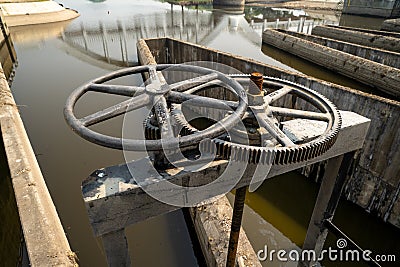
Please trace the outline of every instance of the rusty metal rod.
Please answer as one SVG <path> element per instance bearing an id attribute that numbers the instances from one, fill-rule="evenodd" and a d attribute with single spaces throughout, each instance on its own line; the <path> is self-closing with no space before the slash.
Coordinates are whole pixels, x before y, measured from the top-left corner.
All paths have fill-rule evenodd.
<path id="1" fill-rule="evenodd" d="M 251 83 L 250 81 L 248 92 L 251 94 L 256 95 L 260 94 L 260 90 L 261 92 L 263 88 L 263 76 L 262 74 L 257 72 L 252 72 L 250 76 Z"/>
<path id="2" fill-rule="evenodd" d="M 247 187 L 241 187 L 236 190 L 232 220 L 230 236 L 228 248 L 226 267 L 234 267 L 236 262 L 236 256 L 239 238 L 240 231 L 245 200 L 246 195 Z"/>
<path id="3" fill-rule="evenodd" d="M 230 237 L 229 241 L 227 259 L 226 263 L 226 267 L 234 267 L 236 264 L 236 257 L 239 239 L 240 231 L 241 226 L 246 194 L 247 190 L 247 186 L 236 189 L 232 219 Z M 249 88 L 249 94 L 258 94 L 262 91 L 263 87 L 263 76 L 261 73 L 253 72 L 250 77 L 250 79 L 254 84 L 250 83 Z"/>

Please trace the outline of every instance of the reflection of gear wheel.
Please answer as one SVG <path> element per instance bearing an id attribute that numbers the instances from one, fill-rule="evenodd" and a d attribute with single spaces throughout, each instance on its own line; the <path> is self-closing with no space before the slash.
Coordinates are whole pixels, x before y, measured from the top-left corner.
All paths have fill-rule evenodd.
<path id="1" fill-rule="evenodd" d="M 310 141 L 292 146 L 288 147 L 278 145 L 265 147 L 260 145 L 256 146 L 244 145 L 229 141 L 229 137 L 222 138 L 220 137 L 207 142 L 202 142 L 200 150 L 207 152 L 215 153 L 223 159 L 231 159 L 237 161 L 245 161 L 256 164 L 288 164 L 310 160 L 325 153 L 335 143 L 341 124 L 341 120 L 340 113 L 330 101 L 318 93 L 303 86 L 287 81 L 276 78 L 268 77 L 264 77 L 264 86 L 273 85 L 272 87 L 291 88 L 290 94 L 294 95 L 303 99 L 317 107 L 326 113 L 327 127 L 324 133 Z M 174 105 L 172 114 L 177 124 L 184 128 L 189 132 L 193 132 L 197 130 L 185 120 L 182 110 L 181 105 Z M 288 117 L 307 118 L 310 113 L 303 116 L 301 111 L 296 110 L 280 109 L 275 109 L 275 115 Z M 235 78 L 249 81 L 249 75 L 234 75 Z M 204 93 L 205 87 L 200 90 Z M 276 89 L 271 95 L 276 94 Z M 288 111 L 293 113 L 288 116 Z M 317 115 L 320 113 L 311 113 Z M 192 91 L 191 93 L 197 93 Z"/>

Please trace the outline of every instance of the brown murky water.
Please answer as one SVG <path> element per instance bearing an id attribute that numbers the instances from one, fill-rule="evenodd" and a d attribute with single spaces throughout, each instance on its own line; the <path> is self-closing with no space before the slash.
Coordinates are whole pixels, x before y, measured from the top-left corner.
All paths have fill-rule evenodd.
<path id="1" fill-rule="evenodd" d="M 287 69 L 298 68 L 300 72 L 308 73 L 301 67 L 284 61 L 291 56 L 282 54 L 277 58 L 260 49 L 261 44 L 243 23 L 243 17 L 222 12 L 213 12 L 206 9 L 184 9 L 183 14 L 179 6 L 172 10 L 169 4 L 153 1 L 141 1 L 109 0 L 101 2 L 62 0 L 63 4 L 80 12 L 81 16 L 70 23 L 61 23 L 53 25 L 19 28 L 14 36 L 19 64 L 12 89 L 43 173 L 73 250 L 77 252 L 81 266 L 105 266 L 105 256 L 99 239 L 95 238 L 90 228 L 81 193 L 81 181 L 96 169 L 124 162 L 122 153 L 86 142 L 71 131 L 65 123 L 62 112 L 66 99 L 73 89 L 89 80 L 119 68 L 124 64 L 134 64 L 136 60 L 135 42 L 138 38 L 168 35 L 250 57 Z M 297 244 L 301 245 L 318 187 L 295 173 L 268 181 L 255 193 L 248 196 L 247 203 L 260 215 L 265 218 Z M 194 266 L 198 265 L 181 211 L 128 227 L 128 239 L 134 266 Z M 400 251 L 398 242 L 390 242 L 400 236 L 398 229 L 393 229 L 346 202 L 341 202 L 336 219 L 339 225 L 358 241 L 368 247 L 380 248 L 385 252 Z M 77 106 L 82 115 L 116 103 L 120 98 L 92 94 Z M 262 248 L 265 241 L 254 222 L 245 220 L 245 226 L 256 250 Z M 98 126 L 102 132 L 120 135 L 123 122 L 120 118 Z M 142 82 L 140 77 L 135 76 L 123 81 L 130 84 Z M 126 32 L 126 41 L 118 30 L 118 23 L 122 24 Z M 141 126 L 143 114 L 139 112 L 136 123 Z M 338 76 L 327 72 L 325 78 L 334 79 Z M 100 22 L 107 31 L 100 31 Z M 349 81 L 349 86 L 361 86 Z M 381 243 L 389 244 L 384 248 L 380 247 Z M 87 35 L 85 40 L 82 27 Z"/>

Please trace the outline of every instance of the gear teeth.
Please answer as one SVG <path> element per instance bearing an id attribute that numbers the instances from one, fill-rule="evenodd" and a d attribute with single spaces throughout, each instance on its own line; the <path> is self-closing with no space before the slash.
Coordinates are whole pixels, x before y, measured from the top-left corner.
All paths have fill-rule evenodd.
<path id="1" fill-rule="evenodd" d="M 289 148 L 289 153 L 288 162 L 286 163 L 290 164 L 293 163 L 293 158 L 295 155 L 296 149 L 294 148 Z"/>
<path id="2" fill-rule="evenodd" d="M 263 164 L 267 164 L 268 162 L 268 158 L 269 154 L 268 152 L 266 153 L 260 153 L 260 158 L 259 163 Z"/>
<path id="3" fill-rule="evenodd" d="M 190 125 L 185 118 L 178 104 L 172 104 L 171 107 L 171 112 L 172 116 L 175 121 L 180 127 L 176 129 L 179 133 L 181 136 L 185 136 L 198 132 L 198 130 Z"/>
<path id="4" fill-rule="evenodd" d="M 153 114 L 151 114 L 144 120 L 143 124 L 144 130 L 145 128 L 144 134 L 145 132 L 145 138 L 149 140 L 154 140 L 159 139 L 161 138 L 161 134 L 158 127 L 153 125 L 152 125 L 151 121 Z"/>

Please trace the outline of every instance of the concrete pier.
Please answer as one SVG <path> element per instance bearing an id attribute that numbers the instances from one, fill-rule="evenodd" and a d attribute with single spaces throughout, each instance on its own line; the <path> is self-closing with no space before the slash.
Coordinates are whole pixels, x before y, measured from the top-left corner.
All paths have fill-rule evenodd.
<path id="1" fill-rule="evenodd" d="M 227 245 L 229 241 L 229 236 L 232 214 L 232 208 L 227 198 L 223 197 L 215 201 L 198 207 L 189 209 L 190 213 L 202 250 L 204 256 L 209 266 L 225 266 L 225 262 L 227 255 Z M 239 240 L 239 244 L 237 255 L 238 266 L 247 266 L 262 267 L 251 244 L 247 237 L 243 227 L 240 232 Z"/>

